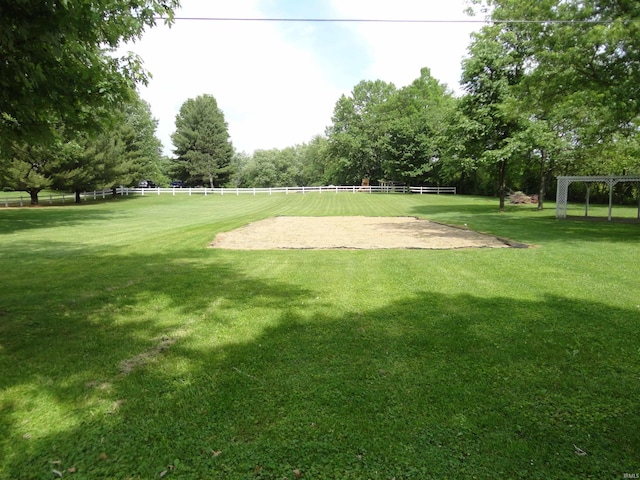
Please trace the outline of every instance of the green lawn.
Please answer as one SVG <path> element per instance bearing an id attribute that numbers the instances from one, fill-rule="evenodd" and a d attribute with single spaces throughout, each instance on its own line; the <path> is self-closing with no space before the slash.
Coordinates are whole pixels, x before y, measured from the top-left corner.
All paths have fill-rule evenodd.
<path id="1" fill-rule="evenodd" d="M 325 194 L 267 196 L 144 196 L 73 206 L 0 210 L 0 479 L 151 479 L 155 478 L 394 479 L 532 479 L 619 478 L 640 473 L 640 225 L 554 219 L 553 204 L 541 213 L 530 206 L 509 207 L 507 213 L 497 213 L 497 200 L 464 196 Z M 527 249 L 328 251 L 224 251 L 205 248 L 217 233 L 274 215 L 412 215 L 480 230 L 535 246 Z"/>

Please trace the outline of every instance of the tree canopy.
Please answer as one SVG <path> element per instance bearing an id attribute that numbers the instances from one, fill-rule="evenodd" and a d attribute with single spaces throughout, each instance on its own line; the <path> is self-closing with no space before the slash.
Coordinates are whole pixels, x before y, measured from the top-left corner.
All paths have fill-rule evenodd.
<path id="1" fill-rule="evenodd" d="M 145 177 L 157 178 L 160 167 L 160 142 L 155 135 L 157 121 L 152 118 L 149 105 L 132 92 L 132 102 L 113 112 L 118 121 L 99 132 L 77 132 L 72 129 L 66 129 L 62 124 L 52 133 L 53 138 L 50 142 L 32 144 L 28 142 L 15 143 L 6 161 L 0 164 L 0 187 L 29 192 L 33 205 L 38 204 L 38 193 L 46 187 L 75 192 L 79 202 L 79 192 L 97 188 L 107 188 L 120 184 L 129 185 Z"/>
<path id="2" fill-rule="evenodd" d="M 343 95 L 334 106 L 333 125 L 327 129 L 328 143 L 327 151 L 330 156 L 329 169 L 336 182 L 359 183 L 361 179 L 368 178 L 372 181 L 387 180 L 406 182 L 426 181 L 439 159 L 441 148 L 443 121 L 453 107 L 453 97 L 446 87 L 433 78 L 428 68 L 423 68 L 418 78 L 408 86 L 398 89 L 392 84 L 381 81 L 363 81 L 355 86 L 350 96 Z"/>
<path id="3" fill-rule="evenodd" d="M 239 187 L 276 187 L 326 185 L 332 181 L 325 171 L 327 167 L 327 137 L 316 136 L 309 142 L 282 149 L 258 150 L 251 155 L 243 154 L 237 154 L 234 158 L 234 171 L 233 185 Z"/>
<path id="4" fill-rule="evenodd" d="M 459 102 L 461 115 L 452 129 L 452 144 L 458 137 L 457 164 L 471 172 L 477 183 L 494 184 L 485 193 L 500 192 L 503 199 L 506 190 L 513 188 L 531 189 L 537 180 L 540 209 L 551 177 L 561 174 L 619 174 L 640 168 L 640 161 L 632 162 L 629 153 L 638 142 L 640 74 L 640 7 L 636 3 L 605 0 L 547 0 L 533 3 L 522 0 L 472 0 L 496 22 L 486 26 L 474 36 L 464 63 L 462 83 L 466 92 Z M 491 180 L 480 180 L 484 174 Z"/>
<path id="5" fill-rule="evenodd" d="M 146 27 L 155 26 L 157 17 L 164 17 L 168 23 L 173 17 L 173 10 L 179 6 L 179 0 L 101 0 L 83 1 L 61 0 L 54 1 L 32 0 L 19 0 L 0 2 L 0 133 L 0 137 L 6 146 L 26 141 L 52 139 L 61 123 L 68 129 L 84 131 L 101 127 L 105 118 L 110 118 L 115 105 L 131 99 L 131 93 L 135 84 L 147 82 L 148 77 L 139 58 L 133 55 L 117 58 L 106 53 L 124 42 L 139 38 Z"/>
<path id="6" fill-rule="evenodd" d="M 580 129 L 581 141 L 595 143 L 625 131 L 635 135 L 640 108 L 640 3 L 615 0 L 547 0 L 533 3 L 520 0 L 474 0 L 473 2 L 491 10 L 491 19 L 500 22 L 495 25 L 503 34 L 511 34 L 518 41 L 509 50 L 514 53 L 516 47 L 526 74 L 518 91 L 524 105 L 549 111 L 559 105 L 570 106 L 574 111 L 572 116 L 575 129 Z"/>
<path id="7" fill-rule="evenodd" d="M 444 141 L 446 120 L 454 106 L 453 98 L 447 87 L 434 78 L 428 68 L 422 68 L 419 77 L 409 85 L 396 91 L 380 109 L 383 113 L 382 142 L 384 155 L 383 174 L 385 179 L 409 183 L 424 182 L 433 177 L 434 170 L 440 168 Z"/>
<path id="8" fill-rule="evenodd" d="M 342 95 L 336 103 L 332 119 L 333 123 L 327 130 L 327 135 L 329 139 L 329 151 L 333 158 L 332 171 L 339 183 L 359 183 L 364 178 L 383 178 L 382 159 L 383 155 L 382 150 L 380 129 L 382 125 L 379 107 L 386 102 L 396 90 L 394 85 L 381 80 L 371 81 L 363 81 L 355 86 L 350 96 Z"/>

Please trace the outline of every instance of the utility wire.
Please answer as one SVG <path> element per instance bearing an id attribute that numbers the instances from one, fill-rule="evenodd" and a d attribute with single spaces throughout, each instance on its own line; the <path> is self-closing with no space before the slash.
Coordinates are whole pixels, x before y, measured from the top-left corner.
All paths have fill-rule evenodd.
<path id="1" fill-rule="evenodd" d="M 267 18 L 245 17 L 173 17 L 177 21 L 198 21 L 221 22 L 304 22 L 327 23 L 406 23 L 433 24 L 513 24 L 610 24 L 612 20 L 526 20 L 464 19 L 386 19 L 364 18 Z M 166 20 L 162 17 L 157 17 L 156 20 Z"/>

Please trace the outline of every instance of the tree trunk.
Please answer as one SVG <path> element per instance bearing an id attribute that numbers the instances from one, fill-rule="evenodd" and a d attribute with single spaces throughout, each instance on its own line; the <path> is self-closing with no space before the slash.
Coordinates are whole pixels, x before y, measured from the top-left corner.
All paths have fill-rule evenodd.
<path id="1" fill-rule="evenodd" d="M 460 176 L 459 181 L 458 179 L 457 192 L 459 194 L 465 194 L 463 186 L 465 181 L 466 181 L 466 172 L 463 171 Z"/>
<path id="2" fill-rule="evenodd" d="M 210 188 L 214 189 L 214 180 L 213 176 L 210 175 L 209 177 L 210 183 Z"/>
<path id="3" fill-rule="evenodd" d="M 541 149 L 540 174 L 540 186 L 539 190 L 538 199 L 537 210 L 540 211 L 544 209 L 544 198 L 546 191 L 546 169 L 545 169 L 547 158 L 546 149 Z"/>
<path id="4" fill-rule="evenodd" d="M 81 191 L 79 190 L 75 190 L 75 202 L 76 204 L 80 204 L 82 200 L 81 197 Z"/>
<path id="5" fill-rule="evenodd" d="M 37 206 L 39 205 L 39 201 L 38 196 L 39 190 L 29 190 L 30 198 L 30 205 L 33 206 Z"/>
<path id="6" fill-rule="evenodd" d="M 499 163 L 499 211 L 504 213 L 505 209 L 506 185 L 505 186 L 506 169 L 507 161 L 502 159 Z"/>

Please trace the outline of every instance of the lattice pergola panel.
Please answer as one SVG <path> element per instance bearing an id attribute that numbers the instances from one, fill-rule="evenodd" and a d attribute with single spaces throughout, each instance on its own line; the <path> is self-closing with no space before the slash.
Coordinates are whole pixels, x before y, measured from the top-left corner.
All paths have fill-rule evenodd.
<path id="1" fill-rule="evenodd" d="M 556 208 L 556 218 L 566 218 L 567 208 L 568 189 L 571 184 L 576 182 L 591 183 L 605 183 L 609 188 L 609 208 L 608 219 L 611 220 L 612 214 L 613 191 L 615 186 L 619 183 L 626 182 L 636 183 L 640 184 L 640 175 L 616 176 L 610 175 L 608 176 L 557 176 L 557 183 Z M 639 208 L 639 219 L 640 217 L 640 206 Z"/>

